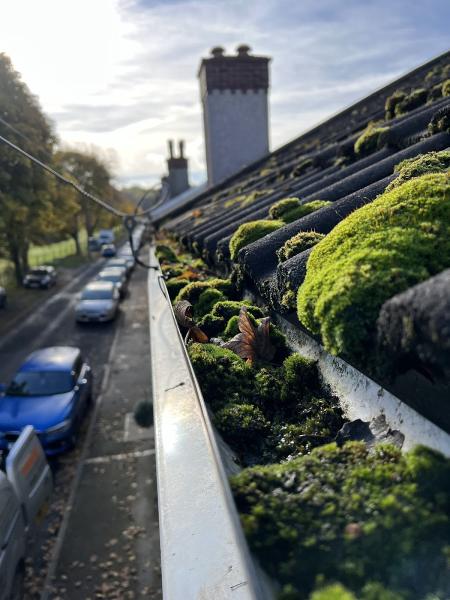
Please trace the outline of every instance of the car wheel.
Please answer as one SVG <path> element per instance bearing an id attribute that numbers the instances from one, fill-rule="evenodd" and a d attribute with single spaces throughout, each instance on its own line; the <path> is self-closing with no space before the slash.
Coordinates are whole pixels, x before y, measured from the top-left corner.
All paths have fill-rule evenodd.
<path id="1" fill-rule="evenodd" d="M 24 596 L 24 590 L 25 576 L 24 569 L 22 565 L 18 566 L 14 577 L 10 594 L 8 600 L 22 600 Z"/>

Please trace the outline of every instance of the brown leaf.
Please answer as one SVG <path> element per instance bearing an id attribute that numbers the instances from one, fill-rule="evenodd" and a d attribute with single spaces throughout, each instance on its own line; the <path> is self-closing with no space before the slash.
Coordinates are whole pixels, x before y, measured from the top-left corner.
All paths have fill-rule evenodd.
<path id="1" fill-rule="evenodd" d="M 221 346 L 231 350 L 250 364 L 253 364 L 256 358 L 268 361 L 272 360 L 275 354 L 275 349 L 270 340 L 270 317 L 263 318 L 257 328 L 251 322 L 247 309 L 244 305 L 240 310 L 238 326 L 241 332 Z"/>
<path id="2" fill-rule="evenodd" d="M 177 322 L 180 326 L 188 329 L 194 326 L 193 313 L 193 308 L 190 302 L 186 300 L 178 301 L 174 306 L 174 312 Z"/>

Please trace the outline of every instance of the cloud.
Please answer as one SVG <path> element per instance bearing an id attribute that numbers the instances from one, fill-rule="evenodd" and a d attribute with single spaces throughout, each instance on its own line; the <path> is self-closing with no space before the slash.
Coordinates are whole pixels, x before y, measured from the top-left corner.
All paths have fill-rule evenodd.
<path id="1" fill-rule="evenodd" d="M 220 44 L 231 53 L 239 43 L 248 43 L 256 54 L 271 56 L 271 147 L 277 147 L 337 110 L 349 104 L 445 49 L 448 42 L 447 26 L 450 9 L 447 0 L 432 0 L 414 5 L 407 0 L 378 0 L 370 2 L 331 0 L 229 0 L 225 3 L 205 0 L 66 0 L 63 7 L 55 0 L 43 0 L 35 5 L 27 0 L 16 0 L 0 10 L 0 38 L 2 45 L 34 93 L 40 97 L 43 107 L 52 117 L 61 138 L 68 143 L 92 143 L 103 148 L 114 148 L 118 156 L 117 177 L 122 182 L 157 180 L 165 169 L 166 139 L 184 137 L 192 171 L 197 181 L 205 171 L 202 124 L 197 75 L 201 57 L 208 55 L 210 48 Z M 33 26 L 38 19 L 41 27 Z"/>

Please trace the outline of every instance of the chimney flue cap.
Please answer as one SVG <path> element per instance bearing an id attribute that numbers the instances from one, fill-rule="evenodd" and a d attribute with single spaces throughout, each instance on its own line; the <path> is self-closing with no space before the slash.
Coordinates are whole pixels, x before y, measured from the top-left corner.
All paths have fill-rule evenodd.
<path id="1" fill-rule="evenodd" d="M 245 44 L 242 44 L 237 47 L 237 52 L 238 56 L 248 56 L 249 53 L 251 49 L 251 47 Z"/>
<path id="2" fill-rule="evenodd" d="M 219 58 L 223 56 L 224 52 L 224 48 L 219 46 L 217 46 L 211 49 L 211 55 L 215 58 Z"/>

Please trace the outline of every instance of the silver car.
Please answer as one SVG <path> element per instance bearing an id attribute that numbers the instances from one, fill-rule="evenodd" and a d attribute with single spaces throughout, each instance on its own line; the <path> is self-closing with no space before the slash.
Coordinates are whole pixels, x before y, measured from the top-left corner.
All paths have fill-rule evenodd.
<path id="1" fill-rule="evenodd" d="M 111 282 L 116 285 L 120 295 L 120 298 L 124 298 L 126 294 L 127 290 L 127 286 L 126 269 L 123 267 L 107 267 L 98 274 L 96 278 L 97 281 L 104 281 Z"/>
<path id="2" fill-rule="evenodd" d="M 116 285 L 112 282 L 108 281 L 93 281 L 86 285 L 81 294 L 78 302 L 75 308 L 76 322 L 103 322 L 112 320 L 116 317 L 119 307 L 120 295 Z"/>
<path id="3" fill-rule="evenodd" d="M 124 257 L 117 257 L 107 261 L 105 268 L 108 269 L 113 267 L 124 268 L 126 273 L 128 277 L 134 265 L 134 258 L 130 264 L 128 258 Z"/>

